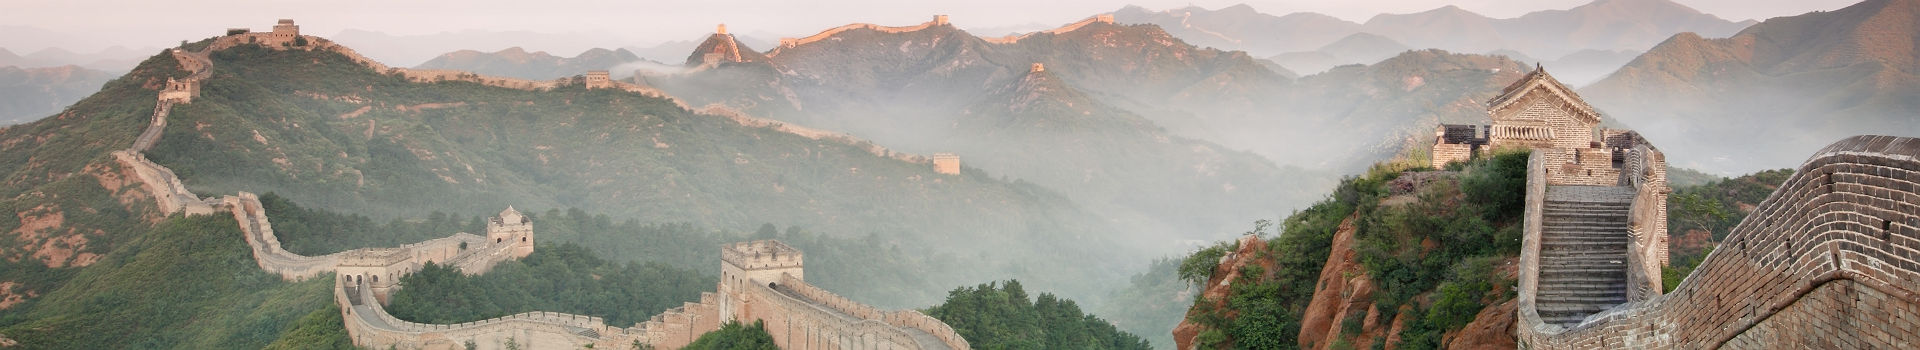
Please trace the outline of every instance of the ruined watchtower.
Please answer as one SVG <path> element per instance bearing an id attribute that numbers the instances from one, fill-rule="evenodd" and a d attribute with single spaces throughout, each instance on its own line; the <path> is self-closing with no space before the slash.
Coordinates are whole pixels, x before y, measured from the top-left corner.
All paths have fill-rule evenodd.
<path id="1" fill-rule="evenodd" d="M 804 279 L 803 255 L 800 251 L 777 240 L 761 240 L 746 242 L 734 243 L 722 246 L 722 274 L 718 293 L 723 296 L 720 308 L 720 314 L 723 320 L 733 320 L 746 302 L 748 287 L 777 284 L 783 275 L 790 275 L 796 279 Z"/>
<path id="2" fill-rule="evenodd" d="M 510 206 L 497 216 L 489 219 L 486 228 L 487 242 L 494 245 L 494 249 L 500 249 L 506 247 L 511 247 L 510 252 L 513 257 L 520 258 L 531 254 L 534 247 L 533 234 L 531 220 Z"/>
<path id="3" fill-rule="evenodd" d="M 158 95 L 158 99 L 162 101 L 168 101 L 176 103 L 190 103 L 192 99 L 200 94 L 199 86 L 196 81 L 190 80 L 177 80 L 169 77 L 166 86 Z"/>

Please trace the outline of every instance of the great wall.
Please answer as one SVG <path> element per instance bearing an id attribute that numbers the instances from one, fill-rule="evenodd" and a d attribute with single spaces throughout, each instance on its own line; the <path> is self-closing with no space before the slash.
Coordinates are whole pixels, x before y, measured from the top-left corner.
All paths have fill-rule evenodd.
<path id="1" fill-rule="evenodd" d="M 605 72 L 589 72 L 585 78 L 538 82 L 482 76 L 464 72 L 413 70 L 387 67 L 320 38 L 300 35 L 292 20 L 281 20 L 271 33 L 233 29 L 201 51 L 170 50 L 182 69 L 191 73 L 185 79 L 173 79 L 158 93 L 151 123 L 129 148 L 112 152 L 115 160 L 138 180 L 163 214 L 210 215 L 228 211 L 240 226 L 258 266 L 291 282 L 334 274 L 334 294 L 353 344 L 370 348 L 437 349 L 477 349 L 680 348 L 729 321 L 764 322 L 778 347 L 792 349 L 967 349 L 968 343 L 944 323 L 913 310 L 880 311 L 805 283 L 802 252 L 771 239 L 722 246 L 723 273 L 715 293 L 703 293 L 699 302 L 689 302 L 630 327 L 610 326 L 597 317 L 548 312 L 531 312 L 461 324 L 422 324 L 399 319 L 383 310 L 390 294 L 401 287 L 399 278 L 430 263 L 452 266 L 467 274 L 482 274 L 498 263 L 531 255 L 534 248 L 532 221 L 510 207 L 488 221 L 486 237 L 465 233 L 392 248 L 363 248 L 321 256 L 303 256 L 282 249 L 258 196 L 245 192 L 218 198 L 200 198 L 187 189 L 172 170 L 147 160 L 143 154 L 159 141 L 174 105 L 191 103 L 214 67 L 208 53 L 241 45 L 258 44 L 277 49 L 331 50 L 379 72 L 403 76 L 413 82 L 463 81 L 524 90 L 546 90 L 574 82 L 592 88 L 611 88 L 656 97 L 665 97 L 657 91 L 609 79 Z M 766 127 L 816 139 L 830 137 L 825 133 L 732 115 L 729 119 L 751 127 Z M 868 148 L 883 155 L 892 152 Z"/>
<path id="2" fill-rule="evenodd" d="M 1667 262 L 1665 157 L 1633 131 L 1599 128 L 1599 113 L 1538 67 L 1487 103 L 1493 125 L 1442 125 L 1436 129 L 1432 166 L 1439 167 L 1499 148 L 1529 148 L 1515 334 L 1521 349 L 1714 348 L 1915 348 L 1913 336 L 1920 333 L 1920 269 L 1920 167 L 1920 139 L 1885 136 L 1855 136 L 1820 150 L 1754 211 L 1671 293 L 1662 293 L 1660 270 Z"/>
<path id="3" fill-rule="evenodd" d="M 1726 240 L 1670 293 L 1662 293 L 1658 272 L 1667 262 L 1665 157 L 1634 131 L 1598 128 L 1598 113 L 1538 67 L 1488 103 L 1493 125 L 1440 125 L 1432 160 L 1437 168 L 1499 147 L 1529 147 L 1524 233 L 1520 263 L 1516 335 L 1522 348 L 1912 348 L 1920 327 L 1920 205 L 1920 138 L 1858 135 L 1819 150 L 1727 236 Z M 457 266 L 465 273 L 482 273 L 495 264 L 532 253 L 532 223 L 510 208 L 491 221 L 487 237 L 463 233 L 397 248 L 361 249 L 312 258 L 281 250 L 257 198 L 249 193 L 203 199 L 189 192 L 171 170 L 146 160 L 142 153 L 156 143 L 174 104 L 190 103 L 213 67 L 208 52 L 251 42 L 289 50 L 296 37 L 313 44 L 300 49 L 331 49 L 372 68 L 416 82 L 461 81 L 539 91 L 567 84 L 620 86 L 596 72 L 587 78 L 537 82 L 487 77 L 461 72 L 388 68 L 320 38 L 283 35 L 278 25 L 275 32 L 230 34 L 199 52 L 172 51 L 188 78 L 169 82 L 159 94 L 152 122 L 130 148 L 112 156 L 137 177 L 165 213 L 210 214 L 226 210 L 239 222 L 261 268 L 293 281 L 335 273 L 335 296 L 355 345 L 370 347 L 433 348 L 623 348 L 636 345 L 676 349 L 729 320 L 761 320 L 781 348 L 969 348 L 968 343 L 940 321 L 911 310 L 882 311 L 805 284 L 802 253 L 777 241 L 742 242 L 722 246 L 723 273 L 716 291 L 632 327 L 613 327 L 594 317 L 539 311 L 462 324 L 420 324 L 394 318 L 382 308 L 386 296 L 399 286 L 396 278 L 428 262 Z M 822 139 L 834 134 L 734 114 L 727 117 L 739 123 Z M 646 88 L 620 88 L 637 94 L 659 93 Z M 817 41 L 838 31 L 810 37 Z"/>

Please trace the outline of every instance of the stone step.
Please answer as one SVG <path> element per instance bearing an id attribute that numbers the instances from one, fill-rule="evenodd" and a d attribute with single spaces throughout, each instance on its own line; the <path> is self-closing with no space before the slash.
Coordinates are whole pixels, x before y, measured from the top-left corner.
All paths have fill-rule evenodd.
<path id="1" fill-rule="evenodd" d="M 1583 205 L 1570 205 L 1549 203 L 1542 207 L 1546 214 L 1558 213 L 1569 214 L 1581 213 L 1606 214 L 1625 214 L 1630 212 L 1631 206 Z"/>
<path id="2" fill-rule="evenodd" d="M 1603 218 L 1599 217 L 1547 217 L 1541 224 L 1545 227 L 1566 226 L 1600 226 L 1619 227 L 1624 228 L 1628 226 L 1629 222 L 1625 217 L 1607 217 Z"/>
<path id="3" fill-rule="evenodd" d="M 1567 241 L 1549 240 L 1542 242 L 1542 249 L 1565 248 L 1569 248 L 1577 250 L 1612 250 L 1616 248 L 1620 250 L 1626 249 L 1626 240 L 1608 241 L 1573 240 Z"/>
<path id="4" fill-rule="evenodd" d="M 1584 314 L 1574 314 L 1550 316 L 1543 313 L 1540 318 L 1544 322 L 1559 325 L 1563 327 L 1571 327 L 1577 325 L 1584 320 L 1585 316 Z"/>
<path id="5" fill-rule="evenodd" d="M 1548 218 L 1560 216 L 1567 217 L 1624 217 L 1630 214 L 1629 210 L 1622 209 L 1618 210 L 1612 209 L 1586 208 L 1547 208 L 1541 215 Z"/>
<path id="6" fill-rule="evenodd" d="M 1624 232 L 1588 231 L 1547 231 L 1542 237 L 1549 240 L 1560 239 L 1585 239 L 1606 240 L 1606 241 L 1631 239 L 1631 237 Z"/>
<path id="7" fill-rule="evenodd" d="M 1565 240 L 1586 240 L 1609 241 L 1628 240 L 1632 238 L 1624 232 L 1582 231 L 1548 231 L 1544 233 L 1542 238 L 1546 241 Z"/>
<path id="8" fill-rule="evenodd" d="M 1611 272 L 1542 272 L 1542 276 L 1539 280 L 1539 284 L 1543 286 L 1550 284 L 1563 284 L 1582 287 L 1602 287 L 1615 284 L 1625 284 L 1625 271 Z"/>
<path id="9" fill-rule="evenodd" d="M 1567 208 L 1628 208 L 1628 206 L 1634 206 L 1634 202 L 1582 202 L 1582 200 L 1544 200 L 1544 204 L 1548 204 L 1548 206 L 1567 206 Z"/>
<path id="10" fill-rule="evenodd" d="M 1611 304 L 1615 305 L 1626 302 L 1626 296 L 1623 290 L 1621 293 L 1581 294 L 1558 293 L 1552 294 L 1541 294 L 1536 297 L 1542 303 L 1567 304 Z"/>
<path id="11" fill-rule="evenodd" d="M 1622 296 L 1626 295 L 1627 289 L 1624 280 L 1615 282 L 1596 282 L 1568 283 L 1550 286 L 1543 286 L 1537 291 L 1538 295 L 1574 295 L 1595 296 L 1618 295 Z"/>
<path id="12" fill-rule="evenodd" d="M 1569 313 L 1578 313 L 1582 312 L 1589 314 L 1600 312 L 1625 302 L 1623 298 L 1622 302 L 1616 303 L 1540 303 L 1536 305 L 1536 310 L 1544 315 L 1548 313 L 1564 314 Z"/>
<path id="13" fill-rule="evenodd" d="M 1621 218 L 1626 218 L 1630 216 L 1629 212 L 1625 210 L 1614 211 L 1612 210 L 1595 210 L 1573 209 L 1548 209 L 1542 213 L 1542 217 L 1546 219 L 1565 218 L 1587 218 L 1598 219 Z"/>
<path id="14" fill-rule="evenodd" d="M 1600 282 L 1607 283 L 1623 281 L 1625 273 L 1624 266 L 1596 266 L 1566 267 L 1556 266 L 1551 269 L 1543 267 L 1541 274 L 1541 281 L 1582 282 Z"/>
<path id="15" fill-rule="evenodd" d="M 1614 250 L 1617 245 L 1619 250 L 1624 250 L 1630 241 L 1623 238 L 1573 238 L 1564 237 L 1560 238 L 1547 238 L 1542 241 L 1542 248 L 1546 250 L 1586 250 L 1609 251 Z"/>
<path id="16" fill-rule="evenodd" d="M 1618 232 L 1623 233 L 1628 230 L 1628 223 L 1620 222 L 1546 222 L 1541 225 L 1546 232 L 1551 233 L 1557 231 L 1582 231 L 1605 232 Z"/>
<path id="17" fill-rule="evenodd" d="M 1618 254 L 1597 254 L 1542 256 L 1540 266 L 1556 266 L 1594 264 L 1601 264 L 1624 267 L 1627 257 L 1623 252 Z"/>

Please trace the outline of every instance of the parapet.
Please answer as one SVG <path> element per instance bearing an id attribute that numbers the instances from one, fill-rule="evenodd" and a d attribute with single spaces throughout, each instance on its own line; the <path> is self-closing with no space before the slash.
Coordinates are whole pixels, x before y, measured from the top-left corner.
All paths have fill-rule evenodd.
<path id="1" fill-rule="evenodd" d="M 412 252 L 406 249 L 398 248 L 367 248 L 353 250 L 345 252 L 341 255 L 339 265 L 344 266 L 373 267 L 383 267 L 396 265 L 407 261 L 412 258 Z"/>
<path id="2" fill-rule="evenodd" d="M 724 262 L 745 270 L 750 270 L 799 267 L 803 266 L 803 252 L 777 240 L 762 240 L 729 244 L 722 247 L 722 258 Z"/>

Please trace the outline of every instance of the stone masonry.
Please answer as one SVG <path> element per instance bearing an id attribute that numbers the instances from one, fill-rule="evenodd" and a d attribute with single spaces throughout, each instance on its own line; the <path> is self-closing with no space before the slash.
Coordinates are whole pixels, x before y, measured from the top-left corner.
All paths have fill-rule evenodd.
<path id="1" fill-rule="evenodd" d="M 1661 294 L 1660 269 L 1666 262 L 1665 200 L 1671 190 L 1666 185 L 1664 155 L 1633 131 L 1601 128 L 1598 112 L 1538 66 L 1487 102 L 1490 125 L 1441 125 L 1436 128 L 1431 165 L 1439 169 L 1452 162 L 1468 160 L 1492 149 L 1528 149 L 1532 150 L 1523 258 L 1531 268 L 1520 277 L 1532 304 L 1528 304 L 1542 323 L 1573 327 L 1596 314 L 1630 302 L 1645 300 Z"/>
<path id="2" fill-rule="evenodd" d="M 1599 348 L 1850 348 L 1907 349 L 1919 346 L 1914 337 L 1920 333 L 1920 295 L 1914 294 L 1920 283 L 1920 139 L 1885 136 L 1857 136 L 1834 143 L 1816 153 L 1730 233 L 1725 240 L 1673 292 L 1611 308 L 1579 324 L 1568 327 L 1544 321 L 1536 306 L 1539 283 L 1527 277 L 1541 272 L 1531 231 L 1522 255 L 1518 336 L 1522 349 Z M 1535 153 L 1529 172 L 1536 175 L 1543 173 L 1540 153 Z M 1534 216 L 1540 203 L 1529 195 L 1528 216 Z M 1529 193 L 1541 191 L 1541 185 L 1530 175 Z"/>

